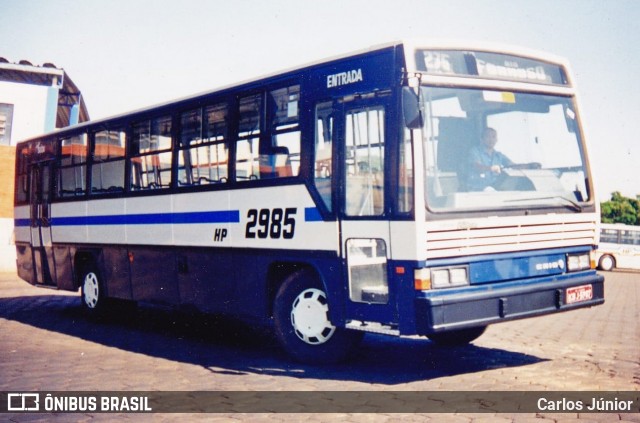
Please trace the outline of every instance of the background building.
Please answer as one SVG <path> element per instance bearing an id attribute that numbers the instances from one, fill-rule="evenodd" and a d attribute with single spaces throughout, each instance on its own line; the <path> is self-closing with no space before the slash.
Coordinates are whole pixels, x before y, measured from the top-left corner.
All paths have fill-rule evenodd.
<path id="1" fill-rule="evenodd" d="M 0 57 L 0 271 L 11 271 L 15 269 L 15 248 L 13 244 L 13 207 L 15 148 L 17 142 L 60 128 L 88 120 L 89 116 L 79 89 L 64 71 L 49 63 L 37 67 L 24 60 L 14 64 Z"/>

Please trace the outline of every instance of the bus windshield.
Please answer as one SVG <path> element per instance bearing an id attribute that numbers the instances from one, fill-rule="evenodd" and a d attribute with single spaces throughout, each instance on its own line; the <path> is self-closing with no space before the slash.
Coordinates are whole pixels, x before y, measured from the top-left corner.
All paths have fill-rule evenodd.
<path id="1" fill-rule="evenodd" d="M 426 196 L 427 206 L 431 211 L 474 210 L 563 206 L 576 211 L 581 211 L 581 203 L 590 199 L 574 103 L 571 97 L 515 92 L 460 88 L 423 87 L 420 94 L 424 113 L 425 129 L 423 133 Z"/>

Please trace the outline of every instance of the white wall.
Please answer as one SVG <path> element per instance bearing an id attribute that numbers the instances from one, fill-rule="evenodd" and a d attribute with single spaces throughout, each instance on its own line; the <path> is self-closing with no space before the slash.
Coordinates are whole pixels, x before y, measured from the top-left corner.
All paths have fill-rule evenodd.
<path id="1" fill-rule="evenodd" d="M 8 218 L 0 218 L 0 272 L 16 272 L 16 253 L 15 246 L 13 243 L 13 220 Z"/>
<path id="2" fill-rule="evenodd" d="M 17 142 L 44 133 L 47 101 L 47 95 L 49 87 L 0 81 L 0 103 L 14 104 L 12 127 L 11 145 L 16 145 Z"/>
<path id="3" fill-rule="evenodd" d="M 42 134 L 45 130 L 45 126 L 48 86 L 42 86 L 0 81 L 0 103 L 14 104 L 11 134 L 11 145 L 15 145 L 19 141 Z M 0 272 L 9 271 L 15 271 L 16 267 L 15 261 L 16 257 L 15 247 L 12 242 L 13 230 L 13 219 L 2 217 L 0 221 Z M 0 189 L 5 189 L 2 184 L 13 184 L 13 180 L 0 182 Z"/>

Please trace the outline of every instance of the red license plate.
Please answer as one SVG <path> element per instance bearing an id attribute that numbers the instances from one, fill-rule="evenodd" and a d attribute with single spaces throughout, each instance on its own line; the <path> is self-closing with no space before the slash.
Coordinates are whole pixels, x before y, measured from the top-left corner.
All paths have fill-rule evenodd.
<path id="1" fill-rule="evenodd" d="M 593 297 L 593 289 L 591 284 L 568 288 L 566 290 L 566 299 L 565 304 L 571 304 L 591 300 Z"/>

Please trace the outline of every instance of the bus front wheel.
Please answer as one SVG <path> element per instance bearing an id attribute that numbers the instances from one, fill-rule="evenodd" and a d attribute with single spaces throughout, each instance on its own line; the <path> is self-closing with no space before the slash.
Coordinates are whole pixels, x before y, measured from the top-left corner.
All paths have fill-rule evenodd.
<path id="1" fill-rule="evenodd" d="M 274 320 L 276 336 L 283 347 L 293 358 L 300 362 L 312 364 L 321 364 L 334 363 L 345 359 L 357 345 L 363 336 L 362 332 L 348 330 L 334 326 L 329 319 L 329 306 L 326 294 L 321 284 L 312 272 L 305 270 L 301 270 L 288 277 L 280 287 L 276 295 L 274 303 Z"/>
<path id="2" fill-rule="evenodd" d="M 606 271 L 610 271 L 614 269 L 616 264 L 614 258 L 610 255 L 604 255 L 600 258 L 598 266 L 600 270 Z"/>
<path id="3" fill-rule="evenodd" d="M 462 346 L 470 343 L 482 335 L 486 331 L 486 326 L 463 329 L 431 334 L 426 337 L 440 346 Z"/>

